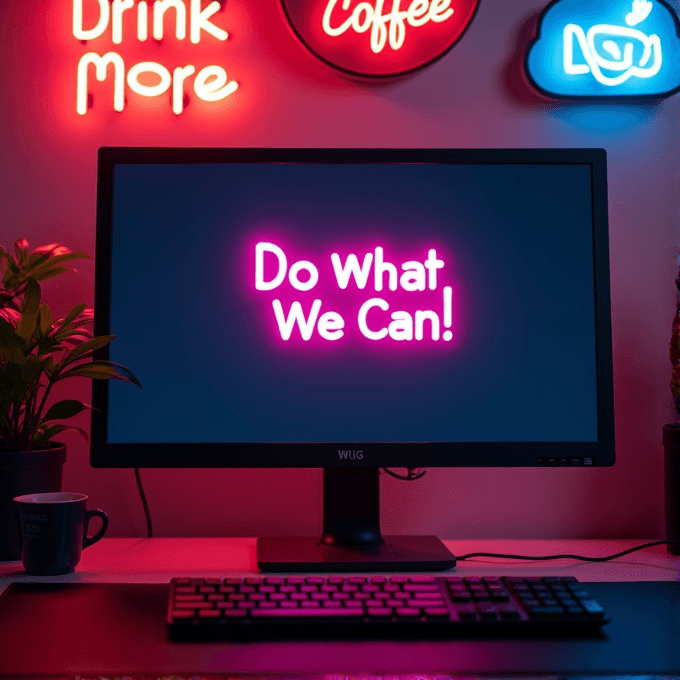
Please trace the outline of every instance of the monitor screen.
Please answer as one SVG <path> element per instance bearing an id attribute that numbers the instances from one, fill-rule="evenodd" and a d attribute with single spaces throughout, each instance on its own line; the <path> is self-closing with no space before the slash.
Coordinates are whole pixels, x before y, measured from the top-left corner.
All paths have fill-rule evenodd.
<path id="1" fill-rule="evenodd" d="M 94 385 L 92 464 L 96 466 L 178 467 L 287 466 L 444 466 L 611 465 L 614 460 L 605 153 L 601 150 L 104 149 L 99 158 L 95 331 L 117 335 L 103 356 L 133 369 L 143 388 L 105 380 Z"/>

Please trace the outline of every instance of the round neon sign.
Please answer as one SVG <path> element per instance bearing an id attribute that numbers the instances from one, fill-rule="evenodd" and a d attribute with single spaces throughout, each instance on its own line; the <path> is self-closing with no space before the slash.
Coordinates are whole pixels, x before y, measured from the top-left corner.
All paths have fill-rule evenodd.
<path id="1" fill-rule="evenodd" d="M 281 0 L 282 6 L 291 26 L 304 45 L 319 58 L 331 66 L 348 74 L 372 78 L 397 76 L 422 68 L 444 55 L 462 36 L 474 16 L 479 0 Z"/>

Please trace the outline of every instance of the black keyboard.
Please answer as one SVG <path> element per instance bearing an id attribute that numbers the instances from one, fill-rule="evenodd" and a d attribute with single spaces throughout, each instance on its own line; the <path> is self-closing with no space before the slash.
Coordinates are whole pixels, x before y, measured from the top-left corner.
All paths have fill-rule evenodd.
<path id="1" fill-rule="evenodd" d="M 481 577 L 388 575 L 382 576 L 317 575 L 304 577 L 206 578 L 176 578 L 171 581 L 167 615 L 169 633 L 173 639 L 251 639 L 255 640 L 379 638 L 504 637 L 588 636 L 599 633 L 601 626 L 608 623 L 604 610 L 589 594 L 586 587 L 574 577 Z"/>

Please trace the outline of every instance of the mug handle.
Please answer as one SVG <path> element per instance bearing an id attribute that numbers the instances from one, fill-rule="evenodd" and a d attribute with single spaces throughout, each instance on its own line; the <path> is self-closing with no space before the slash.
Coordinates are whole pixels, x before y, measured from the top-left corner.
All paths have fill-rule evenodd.
<path id="1" fill-rule="evenodd" d="M 108 526 L 108 517 L 106 513 L 98 509 L 85 511 L 85 526 L 83 540 L 83 548 L 89 547 L 101 539 L 104 535 Z M 90 519 L 95 516 L 100 517 L 103 523 L 102 527 L 96 535 L 92 537 L 87 537 L 88 528 Z"/>

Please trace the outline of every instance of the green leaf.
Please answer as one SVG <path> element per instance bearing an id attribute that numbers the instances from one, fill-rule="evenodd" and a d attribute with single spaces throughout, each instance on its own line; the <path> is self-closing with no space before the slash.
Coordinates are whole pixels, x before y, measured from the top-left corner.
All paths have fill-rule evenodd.
<path id="1" fill-rule="evenodd" d="M 20 374 L 22 378 L 28 385 L 39 377 L 43 369 L 43 362 L 38 356 L 29 356 L 20 366 Z"/>
<path id="2" fill-rule="evenodd" d="M 40 305 L 41 290 L 39 285 L 33 278 L 28 279 L 23 306 L 22 305 L 21 319 L 17 327 L 17 331 L 24 341 L 28 343 L 35 332 L 37 326 L 37 322 Z"/>
<path id="3" fill-rule="evenodd" d="M 77 376 L 81 376 L 96 379 L 117 379 L 134 384 L 140 387 L 142 386 L 129 368 L 113 362 L 102 360 L 96 360 L 90 363 L 72 366 L 59 375 L 55 380 L 61 380 L 68 377 Z"/>
<path id="4" fill-rule="evenodd" d="M 63 432 L 68 431 L 78 432 L 89 444 L 89 436 L 87 432 L 79 427 L 60 424 L 52 424 L 46 420 L 37 428 L 38 432 L 32 439 L 31 446 L 33 450 L 42 448 L 51 441 L 54 437 Z"/>
<path id="5" fill-rule="evenodd" d="M 107 345 L 117 336 L 114 335 L 107 335 L 103 336 L 98 336 L 84 342 L 76 346 L 64 360 L 64 363 L 70 363 L 75 360 L 80 356 L 89 351 L 98 349 Z"/>
<path id="6" fill-rule="evenodd" d="M 47 304 L 41 304 L 40 309 L 40 329 L 43 334 L 47 334 L 51 328 L 52 320 L 51 310 Z"/>
<path id="7" fill-rule="evenodd" d="M 22 239 L 16 241 L 14 245 L 15 255 L 20 265 L 22 265 L 28 260 L 29 244 L 26 239 Z"/>
<path id="8" fill-rule="evenodd" d="M 48 421 L 44 421 L 39 428 L 41 430 L 39 434 L 33 438 L 32 447 L 34 450 L 42 447 L 59 434 L 66 431 L 71 431 L 78 432 L 89 444 L 89 436 L 87 432 L 81 428 L 72 425 L 54 424 L 49 424 Z"/>
<path id="9" fill-rule="evenodd" d="M 77 271 L 72 268 L 60 266 L 57 266 L 44 272 L 37 273 L 33 272 L 32 275 L 37 281 L 44 281 L 54 277 L 68 271 Z"/>
<path id="10" fill-rule="evenodd" d="M 141 388 L 143 387 L 131 370 L 123 365 L 110 361 L 104 362 L 114 367 L 117 369 L 119 379 L 121 379 L 136 385 Z"/>
<path id="11" fill-rule="evenodd" d="M 44 420 L 60 420 L 72 417 L 83 411 L 86 407 L 83 403 L 77 400 L 63 400 L 58 402 L 57 402 L 50 407 L 44 417 Z"/>
<path id="12" fill-rule="evenodd" d="M 20 341 L 20 337 L 17 333 L 12 325 L 8 323 L 5 319 L 0 317 L 0 355 L 7 361 L 17 364 L 23 363 L 26 358 Z"/>
<path id="13" fill-rule="evenodd" d="M 75 251 L 51 257 L 31 268 L 25 270 L 27 274 L 39 278 L 43 274 L 58 265 L 69 260 L 80 259 L 93 259 L 91 256 L 84 252 L 80 251 Z"/>
<path id="14" fill-rule="evenodd" d="M 77 376 L 86 377 L 94 379 L 108 379 L 117 377 L 116 370 L 113 366 L 108 365 L 103 362 L 91 362 L 93 363 L 76 366 L 66 369 L 63 373 L 59 374 L 56 380 L 61 380 L 68 377 L 73 377 Z"/>
<path id="15" fill-rule="evenodd" d="M 69 324 L 78 316 L 83 312 L 86 306 L 84 302 L 80 304 L 75 306 L 61 322 L 60 328 L 67 326 Z"/>

